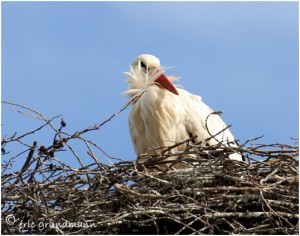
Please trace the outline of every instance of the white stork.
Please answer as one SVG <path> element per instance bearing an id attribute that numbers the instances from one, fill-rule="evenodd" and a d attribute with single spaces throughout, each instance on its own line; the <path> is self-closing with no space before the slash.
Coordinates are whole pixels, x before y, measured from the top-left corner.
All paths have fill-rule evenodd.
<path id="1" fill-rule="evenodd" d="M 148 154 L 158 152 L 156 148 L 169 146 L 195 136 L 198 135 L 193 142 L 197 143 L 208 139 L 207 143 L 202 145 L 221 145 L 236 147 L 237 145 L 235 139 L 218 114 L 214 114 L 212 109 L 202 102 L 201 97 L 192 94 L 183 89 L 174 87 L 172 82 L 178 78 L 172 77 L 166 77 L 164 74 L 164 68 L 160 66 L 160 61 L 157 57 L 147 54 L 142 54 L 135 59 L 132 64 L 129 72 L 125 72 L 128 78 L 127 82 L 129 83 L 130 87 L 124 94 L 132 98 L 136 96 L 132 103 L 132 110 L 129 119 L 129 126 L 133 144 L 137 155 Z M 229 156 L 230 159 L 238 160 L 242 161 L 242 157 L 239 153 L 234 153 Z M 171 151 L 181 151 L 185 149 L 184 144 Z M 216 137 L 210 138 L 212 136 Z"/>

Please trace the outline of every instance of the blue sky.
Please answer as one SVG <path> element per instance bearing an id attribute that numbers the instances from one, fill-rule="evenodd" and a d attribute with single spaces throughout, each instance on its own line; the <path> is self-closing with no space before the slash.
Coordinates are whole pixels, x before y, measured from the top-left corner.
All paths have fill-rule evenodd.
<path id="1" fill-rule="evenodd" d="M 49 118 L 61 113 L 67 124 L 65 131 L 71 134 L 103 121 L 116 112 L 128 101 L 121 93 L 127 89 L 126 78 L 122 73 L 127 70 L 135 57 L 143 53 L 153 54 L 160 58 L 162 65 L 175 67 L 169 69 L 165 74 L 183 77 L 178 83 L 190 92 L 201 96 L 206 103 L 215 110 L 223 112 L 223 118 L 227 124 L 232 124 L 232 131 L 235 137 L 242 142 L 261 135 L 266 135 L 259 143 L 278 143 L 295 144 L 290 138 L 298 138 L 298 2 L 55 2 L 2 2 L 2 100 L 16 102 L 38 110 Z M 136 157 L 131 142 L 128 126 L 129 108 L 98 131 L 91 132 L 83 137 L 94 141 L 112 156 L 133 161 Z M 42 122 L 8 110 L 13 107 L 2 104 L 2 135 L 21 134 L 40 126 Z M 50 128 L 24 139 L 29 145 L 36 139 L 39 145 L 50 146 L 54 133 Z M 76 140 L 70 143 L 87 163 L 92 162 L 86 153 L 87 149 Z M 95 151 L 97 156 L 102 161 L 106 161 L 101 153 Z M 59 119 L 53 123 L 58 127 Z M 20 157 L 21 164 L 24 160 Z"/>

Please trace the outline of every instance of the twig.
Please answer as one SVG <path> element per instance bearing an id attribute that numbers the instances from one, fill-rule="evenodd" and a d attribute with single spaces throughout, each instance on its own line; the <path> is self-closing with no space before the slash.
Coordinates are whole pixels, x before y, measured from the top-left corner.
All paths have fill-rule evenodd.
<path id="1" fill-rule="evenodd" d="M 37 146 L 37 142 L 35 141 L 34 141 L 32 146 L 26 159 L 26 160 L 21 169 L 19 172 L 19 176 L 22 176 L 25 171 L 26 171 L 29 166 L 29 164 L 34 154 L 36 146 Z M 17 179 L 14 184 L 17 184 L 19 181 L 19 179 Z"/>

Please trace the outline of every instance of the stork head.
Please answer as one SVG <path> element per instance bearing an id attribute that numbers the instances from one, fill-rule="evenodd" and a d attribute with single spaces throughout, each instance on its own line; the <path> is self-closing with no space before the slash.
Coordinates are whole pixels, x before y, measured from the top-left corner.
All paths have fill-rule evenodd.
<path id="1" fill-rule="evenodd" d="M 160 60 L 156 57 L 152 55 L 148 54 L 143 54 L 139 56 L 132 62 L 132 67 L 133 67 L 140 65 L 143 69 L 145 73 L 146 71 L 147 70 L 153 70 L 160 69 L 161 65 L 160 64 Z"/>
<path id="2" fill-rule="evenodd" d="M 157 84 L 163 89 L 165 89 L 177 95 L 179 95 L 179 94 L 176 88 L 164 74 L 161 67 L 160 62 L 160 60 L 156 57 L 152 55 L 148 54 L 143 54 L 139 56 L 138 56 L 133 62 L 130 69 L 138 71 L 144 75 L 148 75 L 146 76 L 152 79 L 149 80 L 153 79 L 153 81 L 147 81 L 149 82 L 153 82 Z"/>

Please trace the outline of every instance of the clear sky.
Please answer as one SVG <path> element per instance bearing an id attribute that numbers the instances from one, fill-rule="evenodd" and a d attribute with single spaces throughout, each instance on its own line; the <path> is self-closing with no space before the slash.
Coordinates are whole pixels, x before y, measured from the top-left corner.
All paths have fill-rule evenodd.
<path id="1" fill-rule="evenodd" d="M 266 135 L 258 143 L 279 143 L 294 144 L 290 137 L 298 138 L 298 26 L 298 2 L 54 2 L 2 2 L 2 100 L 16 102 L 40 111 L 49 119 L 61 113 L 67 124 L 65 131 L 71 134 L 103 121 L 116 112 L 128 101 L 121 93 L 127 89 L 126 78 L 123 74 L 137 55 L 147 53 L 156 55 L 164 66 L 173 66 L 165 74 L 179 76 L 183 79 L 177 82 L 190 92 L 201 96 L 206 104 L 218 111 L 223 111 L 223 118 L 227 124 L 232 124 L 232 134 L 241 142 L 262 135 Z M 131 141 L 128 126 L 129 108 L 99 130 L 83 136 L 94 141 L 112 156 L 131 161 L 136 158 Z M 21 134 L 40 126 L 42 122 L 8 110 L 13 107 L 2 104 L 2 135 Z M 49 146 L 52 142 L 53 133 L 50 128 L 45 132 L 40 132 L 27 138 L 26 143 L 31 144 L 36 139 L 39 145 Z M 92 161 L 86 154 L 87 149 L 76 141 L 70 141 L 73 147 L 87 163 Z M 95 152 L 99 159 L 104 162 L 104 156 L 99 152 Z M 58 127 L 59 120 L 53 123 Z"/>

